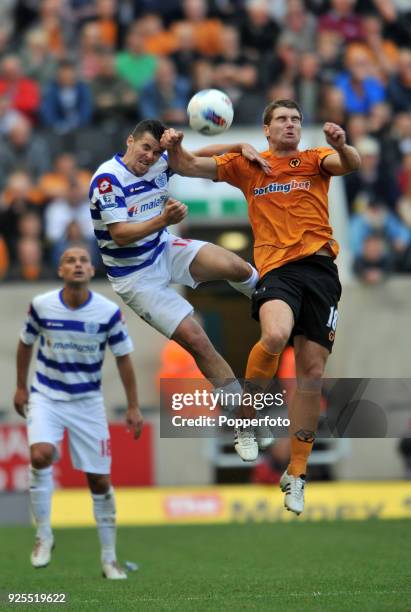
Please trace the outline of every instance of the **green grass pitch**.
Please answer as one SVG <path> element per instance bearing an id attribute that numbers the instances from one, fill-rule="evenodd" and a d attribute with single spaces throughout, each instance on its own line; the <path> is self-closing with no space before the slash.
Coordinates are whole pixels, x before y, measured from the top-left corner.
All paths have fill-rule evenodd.
<path id="1" fill-rule="evenodd" d="M 171 611 L 210 612 L 234 610 L 279 611 L 388 611 L 392 612 L 411 611 L 411 520 L 382 521 L 371 520 L 364 522 L 273 523 L 194 526 L 132 527 L 118 529 L 118 550 L 120 559 L 135 561 L 140 565 L 140 570 L 130 573 L 128 581 L 112 582 L 101 579 L 96 531 L 92 529 L 61 529 L 55 531 L 56 548 L 51 565 L 45 569 L 33 570 L 29 564 L 29 556 L 33 540 L 33 531 L 29 528 L 0 528 L 0 590 L 3 601 L 7 592 L 50 593 L 66 592 L 69 596 L 67 605 L 0 604 L 0 609 L 15 610 L 45 609 L 122 611 Z"/>

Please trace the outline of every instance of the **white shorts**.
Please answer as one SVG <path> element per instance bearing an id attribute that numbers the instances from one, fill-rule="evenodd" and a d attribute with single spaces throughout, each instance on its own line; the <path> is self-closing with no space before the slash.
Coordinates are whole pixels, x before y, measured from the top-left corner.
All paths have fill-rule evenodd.
<path id="1" fill-rule="evenodd" d="M 84 472 L 99 474 L 110 474 L 111 463 L 110 436 L 102 397 L 84 398 L 72 401 L 61 401 L 53 400 L 38 392 L 31 392 L 29 400 L 27 418 L 27 425 L 29 445 L 40 443 L 48 443 L 53 445 L 56 449 L 54 460 L 58 460 L 58 449 L 63 437 L 65 429 L 68 430 L 70 454 L 73 467 Z"/>
<path id="2" fill-rule="evenodd" d="M 172 282 L 195 288 L 199 283 L 194 280 L 190 273 L 189 267 L 199 250 L 208 243 L 203 241 L 183 239 L 169 233 L 166 246 L 160 257 L 150 266 L 123 278 L 110 279 L 113 289 L 136 314 L 167 337 L 171 337 L 182 320 L 194 312 L 192 305 L 175 290 L 169 286 Z"/>

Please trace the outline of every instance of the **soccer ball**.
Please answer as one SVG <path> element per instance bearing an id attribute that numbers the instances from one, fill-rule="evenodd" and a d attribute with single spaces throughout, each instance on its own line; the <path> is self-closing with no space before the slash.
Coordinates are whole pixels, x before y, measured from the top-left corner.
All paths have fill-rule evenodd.
<path id="1" fill-rule="evenodd" d="M 222 91 L 215 89 L 206 89 L 198 92 L 193 96 L 189 102 L 187 109 L 189 120 L 189 124 L 192 129 L 204 135 L 214 135 L 222 133 L 230 127 L 232 122 L 234 113 L 232 103 L 229 97 Z"/>

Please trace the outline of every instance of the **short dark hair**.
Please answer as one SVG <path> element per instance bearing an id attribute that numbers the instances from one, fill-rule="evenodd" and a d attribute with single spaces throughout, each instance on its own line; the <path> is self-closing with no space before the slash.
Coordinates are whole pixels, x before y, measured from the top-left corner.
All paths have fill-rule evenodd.
<path id="1" fill-rule="evenodd" d="M 294 109 L 298 111 L 300 117 L 301 123 L 303 119 L 303 115 L 300 106 L 294 100 L 288 99 L 279 99 L 281 100 L 276 100 L 268 104 L 264 110 L 263 115 L 263 124 L 268 126 L 271 122 L 273 113 L 275 109 L 282 107 Z"/>
<path id="2" fill-rule="evenodd" d="M 148 132 L 159 142 L 164 132 L 168 127 L 160 121 L 156 120 L 147 119 L 140 122 L 136 125 L 131 135 L 132 135 L 133 139 L 137 140 L 142 137 L 144 133 Z"/>

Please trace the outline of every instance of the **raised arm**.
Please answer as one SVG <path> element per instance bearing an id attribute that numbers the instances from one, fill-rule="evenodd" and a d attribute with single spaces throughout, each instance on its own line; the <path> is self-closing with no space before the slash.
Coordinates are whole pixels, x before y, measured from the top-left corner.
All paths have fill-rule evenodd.
<path id="1" fill-rule="evenodd" d="M 325 171 L 331 175 L 345 175 L 358 169 L 361 164 L 361 159 L 357 150 L 353 147 L 346 144 L 346 135 L 344 129 L 335 123 L 328 122 L 324 124 L 323 130 L 328 144 L 336 150 L 335 154 L 328 155 L 322 162 L 322 166 Z"/>
<path id="2" fill-rule="evenodd" d="M 183 133 L 170 128 L 164 132 L 160 142 L 161 146 L 168 150 L 168 159 L 169 165 L 173 171 L 183 176 L 197 177 L 202 178 L 208 178 L 213 180 L 217 178 L 217 165 L 215 161 L 212 157 L 200 156 L 190 152 L 183 148 L 182 143 L 183 137 Z"/>
<path id="3" fill-rule="evenodd" d="M 171 168 L 177 173 L 186 176 L 215 179 L 216 177 L 216 163 L 212 156 L 227 153 L 239 153 L 249 160 L 258 164 L 266 174 L 271 174 L 271 167 L 269 163 L 253 146 L 246 143 L 224 144 L 213 144 L 202 148 L 194 152 L 190 152 L 183 148 L 182 143 L 183 137 L 183 133 L 171 128 L 165 131 L 161 140 L 161 145 L 168 150 L 169 162 Z"/>
<path id="4" fill-rule="evenodd" d="M 25 407 L 28 401 L 29 395 L 27 384 L 27 379 L 32 356 L 33 346 L 24 344 L 20 339 L 17 350 L 17 378 L 16 391 L 14 397 L 14 405 L 15 409 L 20 416 L 25 417 Z"/>

